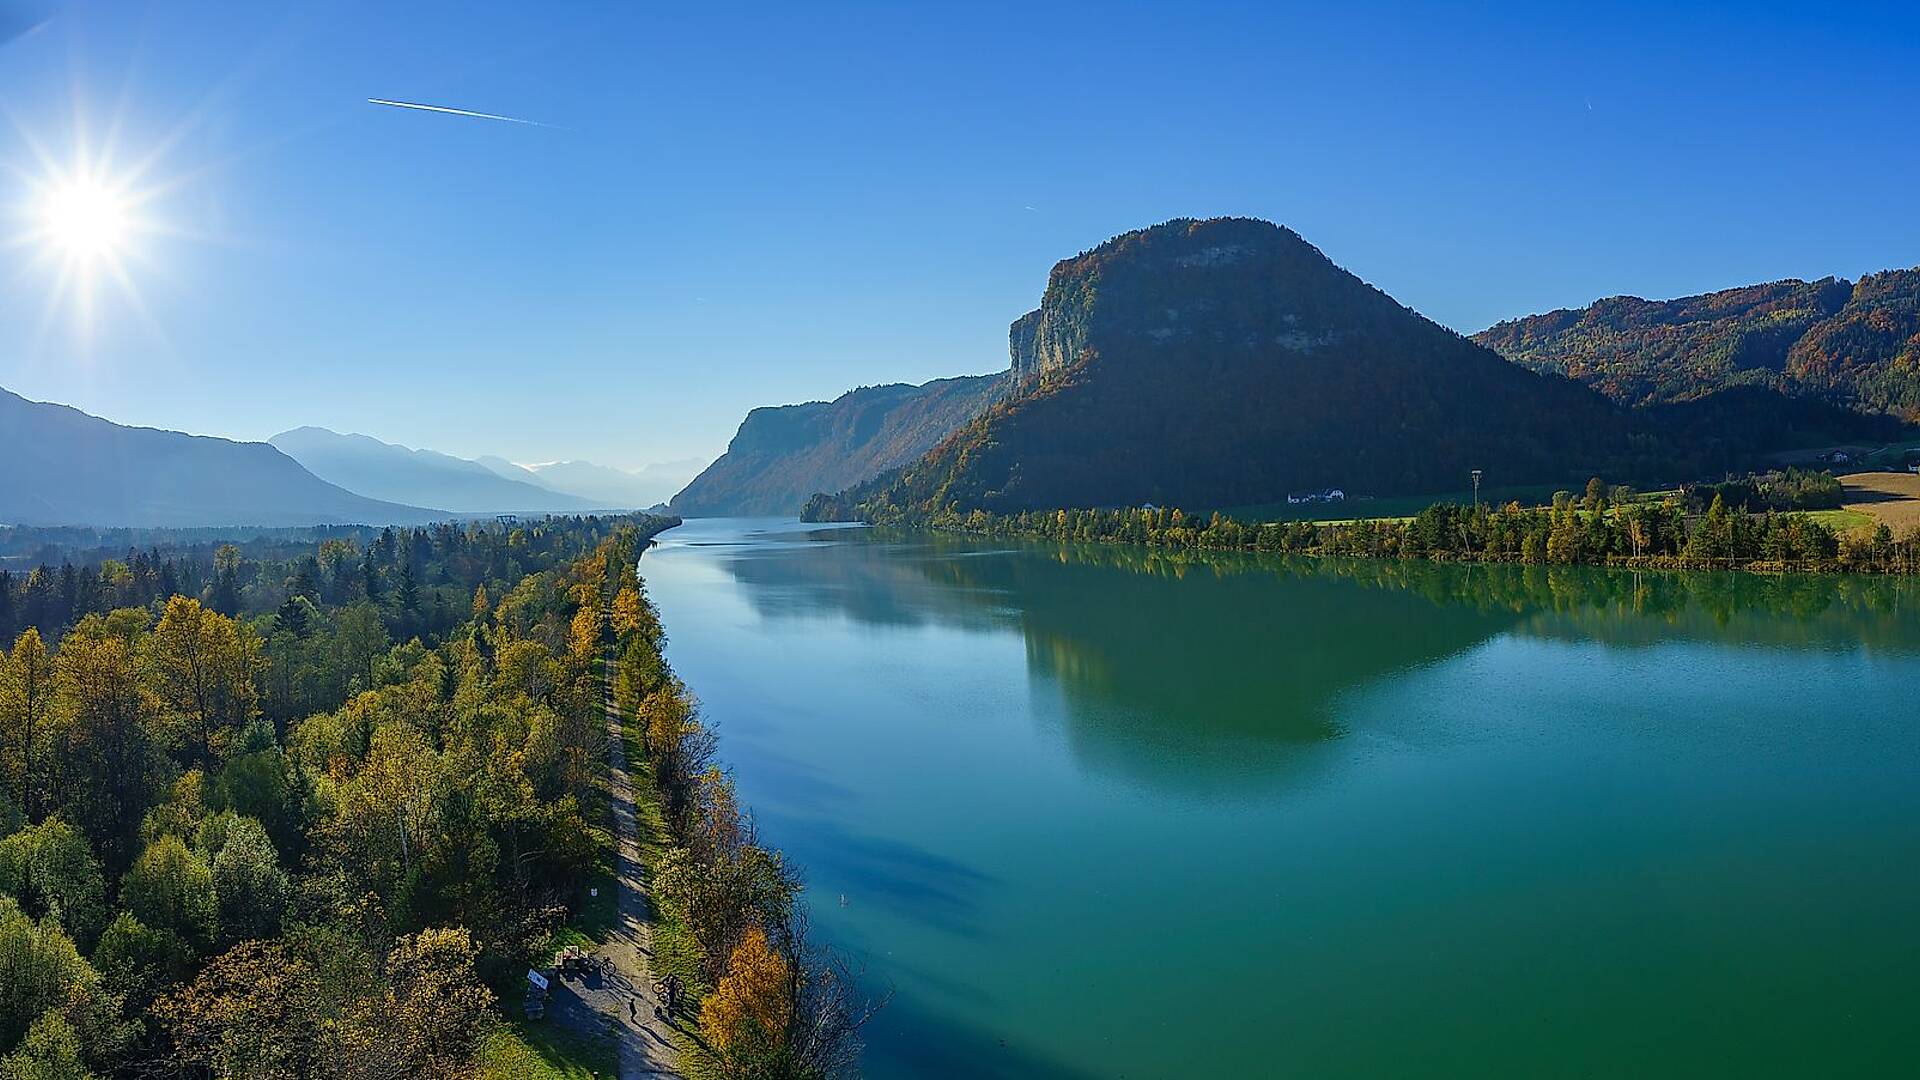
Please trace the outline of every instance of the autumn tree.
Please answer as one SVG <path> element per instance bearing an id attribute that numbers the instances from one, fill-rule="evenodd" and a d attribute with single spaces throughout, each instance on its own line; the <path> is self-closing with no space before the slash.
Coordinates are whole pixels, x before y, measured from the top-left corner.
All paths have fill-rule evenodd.
<path id="1" fill-rule="evenodd" d="M 175 596 L 168 602 L 160 620 L 149 636 L 146 658 L 163 705 L 179 720 L 190 759 L 204 766 L 214 763 L 233 735 L 253 716 L 259 701 L 254 679 L 259 663 L 259 645 L 251 631 L 243 625 L 186 597 Z"/>
<path id="2" fill-rule="evenodd" d="M 124 638 L 107 632 L 90 617 L 64 639 L 56 659 L 66 719 L 59 743 L 58 783 L 54 799 L 63 815 L 85 833 L 107 868 L 118 871 L 132 861 L 141 821 L 159 786 L 159 770 L 152 735 L 156 706 L 144 687 L 133 649 Z"/>
<path id="3" fill-rule="evenodd" d="M 386 991 L 375 1012 L 395 1067 L 408 1077 L 452 1078 L 468 1076 L 473 1055 L 492 1021 L 493 996 L 475 973 L 478 950 L 465 929 L 428 929 L 398 940 L 386 961 Z"/>
<path id="4" fill-rule="evenodd" d="M 10 653 L 0 655 L 0 764 L 19 809 L 29 821 L 37 820 L 42 782 L 37 766 L 41 759 L 42 745 L 46 740 L 50 706 L 53 699 L 55 667 L 37 629 L 29 627 L 18 636 Z"/>
<path id="5" fill-rule="evenodd" d="M 336 1025 L 345 1005 L 310 959 L 284 941 L 247 941 L 211 960 L 191 983 L 156 1001 L 152 1011 L 172 1041 L 174 1068 L 226 1077 L 299 1078 L 319 1076 L 332 1056 Z"/>
<path id="6" fill-rule="evenodd" d="M 767 1066 L 782 1057 L 786 1048 L 789 1025 L 793 1017 L 792 972 L 786 959 L 772 947 L 765 931 L 757 926 L 748 929 L 730 955 L 727 972 L 701 1004 L 700 1027 L 702 1037 L 719 1061 L 724 1076 L 777 1075 Z"/>

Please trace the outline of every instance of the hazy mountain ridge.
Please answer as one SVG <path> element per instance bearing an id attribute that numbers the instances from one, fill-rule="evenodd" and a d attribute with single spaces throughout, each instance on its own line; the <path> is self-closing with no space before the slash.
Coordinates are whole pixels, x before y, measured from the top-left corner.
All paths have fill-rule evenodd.
<path id="1" fill-rule="evenodd" d="M 509 478 L 480 463 L 430 450 L 403 447 L 360 434 L 341 434 L 325 428 L 308 426 L 281 432 L 268 441 L 324 480 L 363 494 L 399 502 L 426 503 L 458 513 L 539 512 L 570 513 L 607 508 L 605 504 L 559 492 L 541 485 Z"/>
<path id="2" fill-rule="evenodd" d="M 19 524 L 118 526 L 173 526 L 355 524 L 419 523 L 446 515 L 436 510 L 368 498 L 319 478 L 272 445 L 120 425 L 64 405 L 34 402 L 0 389 L 0 521 Z"/>
<path id="3" fill-rule="evenodd" d="M 699 471 L 702 462 L 693 458 L 679 461 L 654 463 L 632 471 L 581 460 L 549 462 L 525 467 L 541 484 L 556 490 L 586 498 L 607 501 L 623 507 L 646 507 L 665 503 Z"/>
<path id="4" fill-rule="evenodd" d="M 1854 408 L 1920 419 L 1920 268 L 1865 275 L 1857 283 L 1830 277 L 1811 282 L 1789 279 L 1668 300 L 1646 300 L 1630 296 L 1608 297 L 1590 305 L 1504 321 L 1473 336 L 1474 340 L 1531 369 L 1567 375 L 1622 403 L 1632 405 L 1683 401 L 1734 386 L 1760 384 L 1796 396 L 1817 396 Z"/>
<path id="5" fill-rule="evenodd" d="M 674 512 L 688 516 L 795 515 L 816 492 L 840 490 L 911 462 L 987 407 L 1007 386 L 1006 374 L 939 379 L 921 385 L 895 384 L 852 390 L 831 401 L 758 408 L 750 411 L 724 453 L 675 495 L 670 505 Z"/>

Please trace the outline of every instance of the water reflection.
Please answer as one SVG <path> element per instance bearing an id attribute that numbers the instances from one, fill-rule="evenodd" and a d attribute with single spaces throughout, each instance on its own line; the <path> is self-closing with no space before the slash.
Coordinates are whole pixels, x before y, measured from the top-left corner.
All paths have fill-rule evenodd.
<path id="1" fill-rule="evenodd" d="M 682 674 L 708 697 L 764 831 L 809 869 L 821 932 L 902 992 L 869 1033 L 871 1075 L 1265 1075 L 1278 1059 L 1300 1075 L 1533 1074 L 1574 1059 L 1605 1075 L 1668 1072 L 1882 1073 L 1897 1057 L 1903 958 L 1914 955 L 1915 797 L 1910 691 L 1920 644 L 1914 583 L 1888 579 L 1606 572 L 1560 568 L 1295 560 L 698 522 L 666 535 L 654 582 Z M 1185 1025 L 1198 1001 L 1209 1022 L 1199 1038 Z"/>
<path id="2" fill-rule="evenodd" d="M 1036 692 L 1058 695 L 1063 737 L 1084 765 L 1167 790 L 1219 793 L 1237 786 L 1274 787 L 1292 773 L 1317 767 L 1306 748 L 1341 735 L 1338 704 L 1343 696 L 1401 672 L 1463 653 L 1501 634 L 1641 648 L 1675 641 L 1900 653 L 1920 652 L 1915 583 L 1894 578 L 1609 571 L 1589 568 L 1311 559 L 1175 552 L 1118 546 L 1006 543 L 952 535 L 898 534 L 832 527 L 762 536 L 719 561 L 763 618 L 838 616 L 875 627 L 941 626 L 976 632 L 1019 632 Z"/>

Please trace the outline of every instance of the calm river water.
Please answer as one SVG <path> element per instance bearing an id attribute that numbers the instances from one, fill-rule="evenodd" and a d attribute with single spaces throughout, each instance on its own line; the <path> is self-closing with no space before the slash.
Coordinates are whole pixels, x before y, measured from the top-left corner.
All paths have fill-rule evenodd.
<path id="1" fill-rule="evenodd" d="M 816 927 L 896 994 L 868 1034 L 870 1076 L 1837 1076 L 1905 1071 L 1920 1048 L 1920 589 L 1899 581 L 1173 557 L 1137 549 L 1017 544 L 714 518 L 674 528 L 641 561 L 678 672 L 701 698 L 764 834 L 805 866 Z"/>

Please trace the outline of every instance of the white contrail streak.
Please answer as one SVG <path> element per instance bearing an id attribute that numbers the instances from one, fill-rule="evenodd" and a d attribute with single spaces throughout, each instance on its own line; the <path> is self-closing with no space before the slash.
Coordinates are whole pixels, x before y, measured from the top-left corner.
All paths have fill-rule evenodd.
<path id="1" fill-rule="evenodd" d="M 547 127 L 554 126 L 537 121 L 502 115 L 436 105 L 375 98 L 367 98 L 368 103 L 383 106 L 445 114 L 532 126 Z"/>

